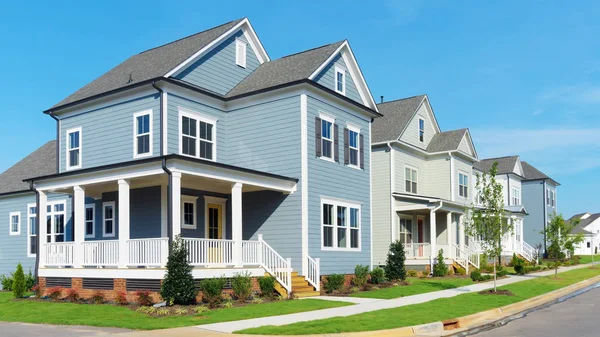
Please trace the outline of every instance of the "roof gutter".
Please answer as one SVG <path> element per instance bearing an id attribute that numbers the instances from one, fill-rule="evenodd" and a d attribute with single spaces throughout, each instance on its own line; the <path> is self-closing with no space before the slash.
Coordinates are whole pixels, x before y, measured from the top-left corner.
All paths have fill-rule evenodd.
<path id="1" fill-rule="evenodd" d="M 40 221 L 40 199 L 39 192 L 36 188 L 35 190 L 33 181 L 30 181 L 30 190 L 34 192 L 36 196 L 36 216 L 35 229 L 35 233 L 39 233 Z M 40 249 L 41 251 L 41 240 L 38 235 L 36 246 L 36 251 L 34 271 L 34 276 L 35 284 L 38 284 L 38 276 Z"/>

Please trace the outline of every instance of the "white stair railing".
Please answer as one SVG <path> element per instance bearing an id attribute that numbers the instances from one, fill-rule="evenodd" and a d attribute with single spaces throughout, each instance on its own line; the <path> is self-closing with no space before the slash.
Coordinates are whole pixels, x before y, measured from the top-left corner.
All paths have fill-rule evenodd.
<path id="1" fill-rule="evenodd" d="M 536 257 L 537 253 L 535 249 L 530 245 L 524 241 L 522 241 L 522 247 L 521 251 L 524 258 L 528 260 L 530 263 Z"/>
<path id="2" fill-rule="evenodd" d="M 309 256 L 307 256 L 308 268 L 308 272 L 305 278 L 315 289 L 316 291 L 320 291 L 320 260 L 321 259 L 317 258 L 314 259 Z"/>
<path id="3" fill-rule="evenodd" d="M 480 254 L 469 247 L 467 246 L 465 246 L 465 252 L 469 263 L 475 267 L 477 270 L 480 266 Z"/>
<path id="4" fill-rule="evenodd" d="M 119 240 L 104 240 L 102 241 L 88 241 L 82 242 L 83 250 L 83 266 L 117 266 L 119 262 Z"/>
<path id="5" fill-rule="evenodd" d="M 128 266 L 134 266 L 159 267 L 165 266 L 168 254 L 168 238 L 149 238 L 147 239 L 135 239 L 127 240 L 128 250 Z"/>
<path id="6" fill-rule="evenodd" d="M 279 255 L 276 251 L 263 240 L 262 234 L 258 234 L 258 240 L 261 244 L 261 266 L 271 275 L 287 290 L 288 294 L 292 291 L 291 283 L 291 258 L 285 259 Z"/>
<path id="7" fill-rule="evenodd" d="M 451 244 L 451 248 L 453 253 L 454 253 L 454 261 L 466 270 L 467 274 L 468 274 L 469 269 L 468 258 L 466 252 L 462 251 L 459 246 L 455 244 Z"/>
<path id="8" fill-rule="evenodd" d="M 54 243 L 45 243 L 45 259 L 44 264 L 47 266 L 63 267 L 68 266 L 72 266 L 73 264 L 74 242 L 58 242 Z"/>

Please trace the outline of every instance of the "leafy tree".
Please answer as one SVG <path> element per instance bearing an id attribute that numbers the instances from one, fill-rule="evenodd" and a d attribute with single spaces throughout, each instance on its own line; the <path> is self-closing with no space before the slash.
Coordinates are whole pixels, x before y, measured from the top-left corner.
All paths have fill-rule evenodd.
<path id="1" fill-rule="evenodd" d="M 448 268 L 445 263 L 444 260 L 443 251 L 444 250 L 440 249 L 437 256 L 435 266 L 434 264 L 433 275 L 435 277 L 443 277 L 447 275 L 448 273 Z"/>
<path id="2" fill-rule="evenodd" d="M 476 175 L 476 189 L 478 192 L 480 204 L 476 205 L 473 204 L 465 210 L 464 224 L 467 234 L 472 237 L 480 238 L 481 242 L 481 248 L 486 255 L 493 260 L 494 282 L 494 293 L 497 290 L 496 263 L 502 252 L 502 247 L 501 242 L 503 237 L 513 231 L 513 226 L 507 219 L 507 215 L 504 207 L 502 185 L 495 179 L 498 163 L 494 162 L 489 172 Z"/>
<path id="3" fill-rule="evenodd" d="M 168 258 L 166 275 L 161 288 L 161 296 L 170 305 L 175 304 L 186 305 L 195 303 L 197 293 L 192 274 L 192 268 L 187 259 L 188 252 L 180 236 L 177 236 L 172 245 L 172 251 Z"/>
<path id="4" fill-rule="evenodd" d="M 404 281 L 406 279 L 405 256 L 404 245 L 400 241 L 396 241 L 391 243 L 387 257 L 385 268 L 385 276 L 388 280 L 393 281 L 400 280 Z"/>
<path id="5" fill-rule="evenodd" d="M 13 276 L 13 282 L 12 286 L 13 294 L 15 298 L 23 298 L 26 288 L 25 275 L 23 271 L 22 264 L 18 263 L 16 270 Z"/>
<path id="6" fill-rule="evenodd" d="M 547 249 L 550 258 L 553 258 L 555 261 L 554 265 L 555 269 L 555 277 L 557 277 L 557 272 L 560 260 L 566 258 L 566 252 L 570 252 L 573 255 L 575 245 L 583 242 L 584 238 L 582 233 L 576 234 L 571 234 L 574 228 L 579 224 L 579 220 L 565 221 L 562 215 L 558 215 L 554 214 L 551 220 L 546 227 L 541 233 L 546 235 L 546 239 L 550 244 Z"/>

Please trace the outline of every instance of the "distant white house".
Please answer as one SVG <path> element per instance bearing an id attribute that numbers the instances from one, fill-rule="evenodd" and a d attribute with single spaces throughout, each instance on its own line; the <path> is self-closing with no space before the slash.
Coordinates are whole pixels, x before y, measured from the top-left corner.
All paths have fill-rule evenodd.
<path id="1" fill-rule="evenodd" d="M 590 255 L 596 252 L 596 247 L 600 252 L 600 213 L 592 214 L 588 212 L 585 213 L 577 214 L 568 219 L 569 222 L 579 220 L 579 224 L 574 229 L 571 234 L 575 235 L 580 233 L 584 235 L 584 239 L 582 243 L 578 244 L 575 248 L 575 255 Z"/>

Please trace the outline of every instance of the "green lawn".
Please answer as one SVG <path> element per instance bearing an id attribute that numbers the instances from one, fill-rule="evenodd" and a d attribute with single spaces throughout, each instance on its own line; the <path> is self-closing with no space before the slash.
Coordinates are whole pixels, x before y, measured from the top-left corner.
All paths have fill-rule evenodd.
<path id="1" fill-rule="evenodd" d="M 55 324 L 66 325 L 81 325 L 124 328 L 146 330 L 170 328 L 205 324 L 280 315 L 350 305 L 350 303 L 312 299 L 275 302 L 258 304 L 252 304 L 242 307 L 214 310 L 195 316 L 150 317 L 136 312 L 124 307 L 109 305 L 97 305 L 24 301 L 12 301 L 12 293 L 6 292 L 0 292 L 0 321 Z"/>
<path id="2" fill-rule="evenodd" d="M 390 299 L 425 293 L 442 290 L 455 288 L 472 284 L 472 280 L 469 278 L 408 278 L 407 281 L 411 284 L 407 286 L 398 286 L 363 292 L 356 293 L 351 295 L 353 297 L 371 298 L 384 299 Z"/>
<path id="3" fill-rule="evenodd" d="M 592 261 L 592 255 L 580 255 L 580 263 L 582 264 L 591 263 Z M 600 255 L 594 255 L 594 262 L 600 262 Z"/>
<path id="4" fill-rule="evenodd" d="M 344 317 L 339 317 L 280 326 L 267 326 L 239 331 L 235 333 L 283 335 L 322 334 L 389 329 L 422 324 L 464 316 L 518 302 L 564 287 L 595 276 L 600 275 L 600 269 L 591 269 L 585 268 L 562 273 L 555 279 L 551 276 L 516 283 L 500 288 L 512 291 L 516 296 L 494 296 L 471 293 L 449 298 L 440 299 L 425 303 L 412 305 L 396 308 L 376 311 Z"/>

